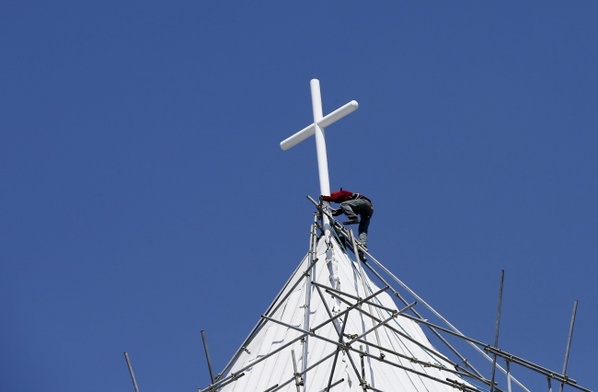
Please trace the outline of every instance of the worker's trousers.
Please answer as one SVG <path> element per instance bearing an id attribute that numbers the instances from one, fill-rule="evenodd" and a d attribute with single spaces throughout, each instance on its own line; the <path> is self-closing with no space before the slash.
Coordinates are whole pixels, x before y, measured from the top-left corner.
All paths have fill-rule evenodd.
<path id="1" fill-rule="evenodd" d="M 373 205 L 366 199 L 354 199 L 345 201 L 340 204 L 344 214 L 350 219 L 357 219 L 357 215 L 359 215 L 360 219 L 358 230 L 359 238 L 360 242 L 365 246 L 367 242 L 368 229 L 374 210 Z"/>

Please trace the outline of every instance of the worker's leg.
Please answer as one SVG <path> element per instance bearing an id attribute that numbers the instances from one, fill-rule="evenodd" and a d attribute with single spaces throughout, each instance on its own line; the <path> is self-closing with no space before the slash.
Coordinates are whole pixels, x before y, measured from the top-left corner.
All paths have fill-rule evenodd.
<path id="1" fill-rule="evenodd" d="M 349 200 L 341 203 L 340 206 L 343 212 L 351 222 L 353 220 L 358 220 L 358 217 L 354 209 L 356 206 L 355 202 L 357 201 L 355 200 Z"/>
<path id="2" fill-rule="evenodd" d="M 367 242 L 368 230 L 371 218 L 373 214 L 373 207 L 369 201 L 365 200 L 359 200 L 359 203 L 356 209 L 359 213 L 361 219 L 359 225 L 358 229 L 359 237 L 360 242 L 365 246 Z"/>

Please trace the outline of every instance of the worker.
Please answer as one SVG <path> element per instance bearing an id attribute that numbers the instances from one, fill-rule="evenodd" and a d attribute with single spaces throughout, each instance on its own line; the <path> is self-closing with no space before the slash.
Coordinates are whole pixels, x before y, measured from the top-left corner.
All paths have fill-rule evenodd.
<path id="1" fill-rule="evenodd" d="M 358 236 L 359 240 L 363 246 L 366 246 L 367 241 L 368 229 L 374 210 L 371 200 L 365 196 L 358 193 L 354 193 L 340 188 L 340 190 L 332 192 L 331 196 L 323 195 L 320 196 L 320 200 L 337 203 L 340 204 L 340 208 L 331 210 L 332 216 L 337 216 L 343 213 L 347 216 L 348 220 L 342 223 L 345 225 L 355 224 L 359 223 L 358 230 Z"/>

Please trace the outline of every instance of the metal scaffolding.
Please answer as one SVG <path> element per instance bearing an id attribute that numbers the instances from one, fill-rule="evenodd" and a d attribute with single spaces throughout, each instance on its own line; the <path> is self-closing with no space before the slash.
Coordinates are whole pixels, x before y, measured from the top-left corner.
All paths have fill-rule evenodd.
<path id="1" fill-rule="evenodd" d="M 513 364 L 547 378 L 549 392 L 554 382 L 582 391 L 591 392 L 566 375 L 545 368 L 500 349 L 497 338 L 492 346 L 464 335 L 373 256 L 353 235 L 352 231 L 337 222 L 330 214 L 329 208 L 308 197 L 317 208 L 310 232 L 310 248 L 304 260 L 295 271 L 231 360 L 209 386 L 198 391 L 203 392 L 252 390 L 261 392 L 288 391 L 298 392 L 327 391 L 390 391 L 397 390 L 476 391 L 529 390 L 513 374 Z M 463 342 L 492 364 L 492 374 L 486 377 L 455 346 L 455 341 Z M 351 262 L 352 279 L 338 278 L 334 263 Z M 417 325 L 417 329 L 428 331 L 445 350 L 436 349 L 425 336 L 405 323 Z M 331 227 L 330 239 L 326 242 L 325 227 Z M 401 387 L 389 389 L 394 377 Z M 290 308 L 299 294 L 298 306 Z M 367 258 L 365 262 L 360 261 L 360 253 Z M 395 302 L 389 303 L 385 298 L 393 297 Z M 301 313 L 290 316 L 284 312 Z M 496 369 L 503 377 L 495 376 Z M 504 368 L 497 363 L 504 360 Z M 316 314 L 326 315 L 317 319 Z M 438 322 L 429 321 L 433 316 Z"/>

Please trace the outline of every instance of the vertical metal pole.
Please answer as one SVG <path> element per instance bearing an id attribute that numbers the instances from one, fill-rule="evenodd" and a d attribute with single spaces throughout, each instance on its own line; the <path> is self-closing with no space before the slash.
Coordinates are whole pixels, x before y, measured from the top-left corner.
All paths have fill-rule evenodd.
<path id="1" fill-rule="evenodd" d="M 127 352 L 124 352 L 124 354 L 127 364 L 128 368 L 132 381 L 135 391 L 135 392 L 139 392 L 138 386 L 136 381 L 135 377 L 130 360 Z"/>
<path id="2" fill-rule="evenodd" d="M 211 381 L 212 385 L 215 382 L 214 378 L 211 361 L 210 358 L 206 339 L 204 330 L 201 330 L 201 335 L 207 362 Z"/>
<path id="3" fill-rule="evenodd" d="M 562 375 L 566 376 L 570 351 L 571 344 L 575 321 L 578 303 L 577 299 L 574 303 L 574 304 L 570 326 L 565 356 L 563 370 Z M 563 392 L 564 387 L 564 383 L 561 383 L 560 388 L 560 392 Z"/>
<path id="4" fill-rule="evenodd" d="M 316 233 L 317 229 L 316 225 L 317 219 L 317 214 L 314 218 L 314 222 L 311 227 L 310 240 L 310 249 L 308 259 L 308 265 L 312 266 L 308 274 L 304 276 L 305 282 L 305 297 L 303 321 L 303 327 L 306 332 L 310 330 L 311 299 L 312 287 L 312 283 L 316 278 L 315 276 L 316 270 L 314 262 L 317 258 L 317 237 Z M 303 389 L 306 390 L 307 380 L 307 374 L 309 350 L 309 334 L 304 337 L 302 341 L 302 357 L 301 370 L 303 385 Z M 325 215 L 320 211 L 320 214 L 324 220 Z M 297 386 L 298 392 L 299 390 L 299 386 Z"/>
<path id="5" fill-rule="evenodd" d="M 499 296 L 498 301 L 496 322 L 495 333 L 494 347 L 498 349 L 499 335 L 500 325 L 501 311 L 503 290 L 504 276 L 504 270 L 501 270 L 501 276 L 499 290 Z M 495 391 L 495 381 L 496 361 L 497 357 L 496 352 L 493 356 L 492 371 L 491 383 L 491 387 L 490 391 L 493 392 Z"/>
<path id="6" fill-rule="evenodd" d="M 511 372 L 510 369 L 510 361 L 511 360 L 507 359 L 506 364 L 507 378 L 508 392 L 512 392 Z"/>
<path id="7" fill-rule="evenodd" d="M 295 354 L 294 350 L 291 350 L 292 359 L 293 365 L 294 376 L 296 388 L 296 392 L 300 392 L 300 385 L 304 385 L 303 384 L 299 375 L 297 371 L 297 368 Z"/>

